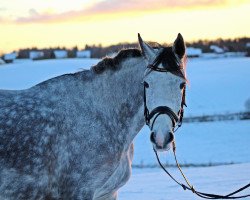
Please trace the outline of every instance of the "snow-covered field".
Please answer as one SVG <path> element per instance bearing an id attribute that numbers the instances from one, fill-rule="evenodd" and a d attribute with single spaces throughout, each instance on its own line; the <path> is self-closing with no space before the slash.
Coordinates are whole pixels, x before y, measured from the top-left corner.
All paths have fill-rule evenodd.
<path id="1" fill-rule="evenodd" d="M 187 90 L 187 99 L 188 109 L 186 109 L 186 116 L 192 116 L 208 114 L 243 111 L 244 107 L 245 101 L 250 98 L 249 86 L 250 84 L 250 58 L 243 58 L 202 59 L 190 59 L 187 68 L 187 74 L 190 84 Z M 28 88 L 44 80 L 61 74 L 75 72 L 83 69 L 87 69 L 92 65 L 98 62 L 98 59 L 60 59 L 58 60 L 44 60 L 40 61 L 18 60 L 13 64 L 5 65 L 0 65 L 0 88 L 5 89 L 23 89 Z"/>
<path id="2" fill-rule="evenodd" d="M 176 149 L 179 162 L 183 164 L 197 164 L 195 165 L 204 164 L 208 165 L 211 164 L 238 163 L 250 162 L 250 123 L 249 119 L 244 121 L 225 121 L 215 122 L 193 123 L 184 124 L 175 134 L 177 150 Z M 149 138 L 150 134 L 146 126 L 137 136 L 135 140 L 135 155 L 133 163 L 135 165 L 145 166 L 144 167 L 157 165 L 157 163 Z M 171 150 L 170 152 L 160 154 L 162 162 L 166 164 L 175 164 Z M 250 173 L 249 175 L 249 181 L 250 179 Z"/>
<path id="3" fill-rule="evenodd" d="M 66 59 L 50 60 L 32 61 L 28 59 L 23 60 L 17 60 L 12 64 L 0 65 L 0 89 L 11 89 L 9 90 L 17 89 L 26 89 L 36 84 L 53 77 L 61 75 L 67 73 L 71 73 L 79 71 L 88 68 L 99 61 L 96 59 Z"/>
<path id="4" fill-rule="evenodd" d="M 243 111 L 244 109 L 245 100 L 250 99 L 250 93 L 249 89 L 250 81 L 250 58 L 242 58 L 225 58 L 221 59 L 199 60 L 189 60 L 187 68 L 187 74 L 190 81 L 190 86 L 187 92 L 187 99 L 188 109 L 186 109 L 186 115 L 195 115 L 210 114 L 232 112 Z"/>
<path id="5" fill-rule="evenodd" d="M 210 164 L 241 163 L 232 165 L 225 165 L 214 167 L 198 167 L 184 168 L 184 170 L 197 188 L 205 192 L 210 192 L 227 193 L 236 188 L 250 182 L 250 120 L 244 121 L 228 121 L 197 123 L 184 123 L 181 129 L 176 133 L 177 153 L 180 163 L 187 164 Z M 250 58 L 223 58 L 221 59 L 197 59 L 189 60 L 187 69 L 187 73 L 190 84 L 187 89 L 187 101 L 188 107 L 185 111 L 185 116 L 195 116 L 207 114 L 223 114 L 242 111 L 246 111 L 244 105 L 247 99 L 250 99 Z M 149 131 L 145 126 L 135 139 L 135 154 L 133 164 L 145 168 L 134 168 L 132 177 L 126 186 L 122 188 L 119 195 L 120 199 L 132 200 L 141 199 L 147 200 L 168 199 L 198 199 L 193 194 L 183 191 L 173 182 L 158 168 L 146 168 L 150 166 L 157 166 L 156 160 L 149 139 Z M 5 65 L 0 65 L 0 89 L 23 89 L 28 88 L 44 80 L 61 74 L 75 72 L 83 69 L 87 69 L 99 61 L 92 59 L 65 59 L 61 60 L 52 60 L 34 61 L 21 60 L 13 64 Z M 163 163 L 174 164 L 172 152 L 161 153 L 161 159 Z M 175 168 L 170 168 L 174 175 L 179 174 Z"/>
<path id="6" fill-rule="evenodd" d="M 119 195 L 119 200 L 196 200 L 201 199 L 189 191 L 185 191 L 179 186 L 174 183 L 162 170 L 158 168 L 150 169 L 133 169 L 133 174 L 131 178 L 127 184 L 120 190 Z M 250 164 L 236 164 L 236 165 L 196 168 L 185 168 L 183 169 L 190 181 L 198 191 L 209 193 L 223 194 L 227 194 L 249 183 L 250 181 Z M 170 171 L 173 176 L 179 178 L 179 180 L 182 180 L 179 173 L 176 168 L 174 169 L 171 168 Z M 250 188 L 240 194 L 250 194 Z M 250 198 L 245 198 L 249 200 Z"/>

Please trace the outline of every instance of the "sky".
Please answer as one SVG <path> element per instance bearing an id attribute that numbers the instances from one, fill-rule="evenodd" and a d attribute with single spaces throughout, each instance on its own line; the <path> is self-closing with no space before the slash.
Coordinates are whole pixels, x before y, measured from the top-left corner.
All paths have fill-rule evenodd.
<path id="1" fill-rule="evenodd" d="M 250 0 L 0 0 L 0 53 L 13 51 L 20 48 L 35 47 L 43 48 L 48 47 L 65 46 L 69 48 L 77 45 L 79 48 L 83 48 L 87 44 L 101 44 L 105 46 L 122 42 L 137 42 L 137 33 L 141 33 L 144 40 L 162 43 L 172 43 L 175 39 L 178 33 L 181 33 L 186 41 L 193 41 L 201 39 L 232 38 L 250 36 Z"/>

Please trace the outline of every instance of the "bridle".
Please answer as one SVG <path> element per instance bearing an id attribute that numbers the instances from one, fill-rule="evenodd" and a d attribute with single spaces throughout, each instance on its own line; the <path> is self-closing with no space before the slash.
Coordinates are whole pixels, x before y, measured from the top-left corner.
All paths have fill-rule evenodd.
<path id="1" fill-rule="evenodd" d="M 186 84 L 183 89 L 183 94 L 181 103 L 181 107 L 179 111 L 178 112 L 178 116 L 170 107 L 166 106 L 159 106 L 155 108 L 150 112 L 147 106 L 147 100 L 146 89 L 149 88 L 149 84 L 145 81 L 144 82 L 144 115 L 146 126 L 147 124 L 152 132 L 153 128 L 153 127 L 156 120 L 160 115 L 166 115 L 171 119 L 172 123 L 172 130 L 173 132 L 177 131 L 178 128 L 181 127 L 184 113 L 184 106 L 186 106 L 185 99 Z M 150 122 L 152 119 L 152 125 Z"/>
<path id="2" fill-rule="evenodd" d="M 184 106 L 186 106 L 185 98 L 186 96 L 186 84 L 184 84 L 183 88 L 183 92 L 180 109 L 177 115 L 170 107 L 166 106 L 159 106 L 155 108 L 150 112 L 147 106 L 147 98 L 146 91 L 148 87 L 149 89 L 149 84 L 144 80 L 143 84 L 144 86 L 144 116 L 146 125 L 150 128 L 152 132 L 153 128 L 155 122 L 160 115 L 166 115 L 171 119 L 172 123 L 172 129 L 173 133 L 176 132 L 179 127 L 181 127 L 184 113 Z M 185 190 L 187 190 L 191 191 L 198 196 L 205 199 L 238 199 L 243 198 L 250 197 L 250 194 L 247 195 L 235 196 L 234 195 L 250 187 L 250 183 L 231 193 L 226 195 L 222 195 L 206 193 L 197 191 L 190 183 L 184 174 L 178 162 L 176 154 L 176 145 L 174 140 L 173 142 L 173 150 L 176 164 L 178 168 L 186 183 L 187 184 L 184 184 L 176 180 L 166 169 L 161 162 L 158 155 L 156 150 L 154 149 L 153 149 L 155 153 L 157 160 L 160 166 L 171 179 L 179 185 Z M 170 72 L 168 69 L 164 68 L 159 68 L 159 63 L 160 65 L 159 58 L 157 57 L 162 57 L 164 52 L 164 50 L 158 54 L 158 55 L 151 65 L 150 63 L 147 68 L 151 70 L 152 71 L 160 72 L 164 72 L 165 73 Z M 151 122 L 152 119 L 152 124 Z"/>
<path id="3" fill-rule="evenodd" d="M 183 92 L 180 109 L 177 114 L 169 107 L 167 106 L 159 106 L 155 108 L 150 112 L 147 106 L 147 97 L 146 92 L 148 87 L 149 89 L 149 84 L 144 80 L 143 84 L 144 86 L 144 96 L 143 94 L 144 101 L 144 116 L 146 125 L 149 126 L 149 127 L 152 132 L 154 124 L 157 118 L 161 115 L 166 115 L 171 119 L 172 123 L 172 129 L 173 133 L 176 132 L 179 127 L 181 127 L 184 113 L 184 106 L 187 107 L 186 104 L 185 100 L 186 94 L 186 85 L 184 82 L 183 88 Z M 165 73 L 169 72 L 169 69 L 164 68 L 160 68 L 158 67 L 160 63 L 158 57 L 160 57 L 164 55 L 164 48 L 158 55 L 154 61 L 153 60 L 153 64 L 149 64 L 147 67 L 148 70 L 159 72 L 163 72 Z M 151 121 L 152 119 L 152 123 L 150 123 Z"/>

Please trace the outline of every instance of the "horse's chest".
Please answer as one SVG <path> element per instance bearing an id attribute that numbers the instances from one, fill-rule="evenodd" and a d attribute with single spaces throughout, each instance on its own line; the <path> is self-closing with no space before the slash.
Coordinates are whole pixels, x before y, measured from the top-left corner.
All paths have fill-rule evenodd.
<path id="1" fill-rule="evenodd" d="M 101 189 L 98 189 L 95 193 L 98 200 L 98 197 L 103 197 L 110 194 L 114 193 L 127 182 L 131 175 L 131 165 L 133 153 L 133 147 L 127 152 L 126 156 L 122 157 L 117 168 L 116 168 L 114 172 L 105 183 Z"/>

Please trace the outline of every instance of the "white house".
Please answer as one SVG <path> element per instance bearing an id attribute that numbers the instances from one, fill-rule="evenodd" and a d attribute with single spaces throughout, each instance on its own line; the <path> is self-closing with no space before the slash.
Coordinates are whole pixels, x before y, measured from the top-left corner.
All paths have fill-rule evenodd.
<path id="1" fill-rule="evenodd" d="M 0 58 L 0 65 L 3 64 L 5 64 L 4 60 Z"/>
<path id="2" fill-rule="evenodd" d="M 200 57 L 202 54 L 202 49 L 198 48 L 191 47 L 187 47 L 186 52 L 188 53 L 186 53 L 188 57 Z"/>
<path id="3" fill-rule="evenodd" d="M 56 59 L 58 59 L 67 58 L 68 56 L 68 52 L 65 50 L 54 50 L 54 54 Z"/>
<path id="4" fill-rule="evenodd" d="M 17 55 L 17 53 L 13 52 L 14 53 L 9 53 L 4 55 L 3 58 L 3 60 L 7 63 L 11 63 L 16 59 Z"/>
<path id="5" fill-rule="evenodd" d="M 33 60 L 36 59 L 43 58 L 44 56 L 44 52 L 40 51 L 30 51 L 29 54 L 29 58 Z"/>
<path id="6" fill-rule="evenodd" d="M 77 51 L 76 53 L 76 57 L 79 58 L 90 58 L 91 56 L 91 51 L 89 50 L 83 50 L 81 51 Z"/>
<path id="7" fill-rule="evenodd" d="M 221 48 L 216 45 L 211 45 L 210 47 L 211 51 L 212 49 L 214 53 L 221 54 L 225 53 L 224 49 Z"/>

